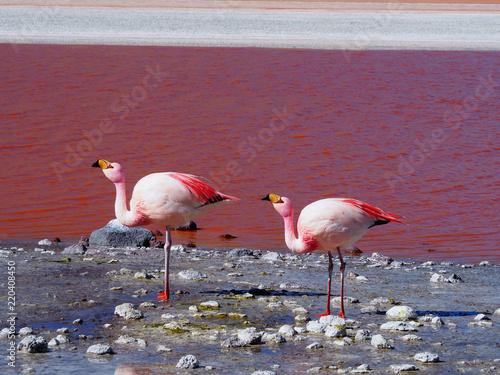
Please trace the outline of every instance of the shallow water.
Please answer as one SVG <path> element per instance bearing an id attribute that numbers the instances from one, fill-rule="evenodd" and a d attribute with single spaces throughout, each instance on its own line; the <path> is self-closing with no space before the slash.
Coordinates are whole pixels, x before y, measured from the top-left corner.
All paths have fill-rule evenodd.
<path id="1" fill-rule="evenodd" d="M 218 190 L 242 198 L 238 203 L 225 205 L 197 219 L 200 232 L 172 234 L 174 243 L 189 241 L 204 245 L 285 250 L 281 217 L 261 197 L 270 192 L 291 197 L 298 211 L 311 201 L 330 196 L 354 197 L 393 213 L 404 215 L 409 226 L 394 224 L 374 228 L 357 244 L 363 251 L 423 259 L 454 259 L 458 261 L 500 260 L 498 222 L 499 111 L 499 52 L 353 51 L 326 51 L 243 48 L 200 48 L 38 45 L 5 45 L 0 45 L 0 119 L 2 126 L 0 185 L 0 239 L 38 239 L 57 236 L 69 243 L 106 224 L 113 216 L 114 186 L 91 164 L 100 157 L 123 164 L 129 182 L 128 193 L 140 176 L 159 171 L 176 171 L 204 175 Z M 218 237 L 225 232 L 238 237 L 226 242 Z"/>

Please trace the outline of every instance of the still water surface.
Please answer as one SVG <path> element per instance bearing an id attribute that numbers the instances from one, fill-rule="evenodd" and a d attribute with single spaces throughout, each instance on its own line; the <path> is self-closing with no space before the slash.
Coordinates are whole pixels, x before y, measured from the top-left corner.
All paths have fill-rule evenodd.
<path id="1" fill-rule="evenodd" d="M 282 220 L 269 203 L 259 199 L 270 191 L 291 198 L 297 210 L 322 197 L 353 197 L 405 217 L 409 226 L 393 224 L 373 228 L 357 245 L 365 252 L 381 252 L 392 256 L 464 261 L 500 261 L 499 208 L 499 174 L 500 52 L 361 51 L 357 52 L 239 48 L 195 48 L 110 46 L 0 45 L 0 116 L 1 132 L 0 205 L 0 239 L 38 239 L 56 236 L 70 243 L 107 223 L 114 216 L 114 185 L 90 165 L 98 158 L 121 162 L 125 169 L 129 195 L 138 178 L 157 171 L 177 171 L 205 176 L 219 191 L 242 198 L 239 203 L 223 205 L 196 220 L 201 230 L 194 233 L 173 233 L 174 244 L 190 240 L 200 245 L 285 250 Z M 218 235 L 228 233 L 238 237 L 232 241 L 221 240 Z"/>

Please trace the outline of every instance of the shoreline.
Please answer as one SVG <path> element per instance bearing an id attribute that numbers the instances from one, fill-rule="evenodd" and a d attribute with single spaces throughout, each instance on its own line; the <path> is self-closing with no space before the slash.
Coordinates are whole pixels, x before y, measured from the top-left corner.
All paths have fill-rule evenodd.
<path id="1" fill-rule="evenodd" d="M 38 7 L 0 6 L 0 43 L 71 44 L 226 47 L 283 48 L 361 50 L 473 50 L 500 51 L 500 5 L 479 6 L 462 4 L 450 8 L 463 10 L 451 11 L 449 6 L 435 10 L 411 10 L 413 5 L 386 10 L 378 4 L 372 7 L 365 5 L 363 9 L 350 8 L 344 3 L 333 3 L 337 8 L 324 8 L 324 3 L 293 3 L 296 8 L 265 8 L 266 2 L 257 2 L 260 7 L 251 9 L 248 2 L 240 2 L 248 8 L 228 8 L 215 6 L 209 9 L 168 7 L 155 10 L 151 8 L 53 7 Z"/>
<path id="2" fill-rule="evenodd" d="M 326 295 L 327 257 L 316 254 L 301 257 L 264 251 L 239 251 L 223 252 L 212 249 L 191 249 L 176 247 L 172 251 L 171 280 L 174 293 L 168 302 L 156 300 L 156 294 L 163 286 L 162 249 L 89 249 L 85 255 L 67 255 L 51 250 L 51 246 L 40 246 L 45 251 L 37 251 L 32 248 L 1 250 L 0 263 L 15 264 L 17 313 L 16 346 L 29 334 L 51 343 L 46 353 L 16 352 L 15 361 L 18 369 L 36 368 L 36 374 L 60 374 L 80 371 L 121 374 L 125 366 L 134 370 L 128 374 L 160 373 L 173 368 L 183 356 L 190 354 L 199 359 L 201 369 L 215 370 L 217 374 L 250 374 L 258 370 L 272 370 L 274 374 L 306 372 L 351 373 L 362 364 L 369 366 L 374 374 L 386 373 L 398 365 L 407 364 L 438 373 L 459 370 L 465 374 L 487 373 L 500 362 L 496 348 L 500 324 L 500 297 L 496 291 L 500 265 L 463 266 L 449 262 L 408 262 L 397 260 L 390 262 L 382 256 L 345 257 L 348 263 L 346 277 L 346 319 L 343 334 L 332 336 L 320 330 L 321 322 L 314 314 L 323 312 Z M 416 315 L 405 322 L 391 323 L 385 312 L 396 306 L 409 306 Z M 131 303 L 140 318 L 118 317 L 116 307 Z M 114 354 L 87 355 L 88 348 L 98 344 L 111 346 Z M 439 356 L 439 362 L 423 363 L 414 359 L 415 354 L 430 352 Z M 378 334 L 389 341 L 390 348 L 376 348 L 372 338 Z M 337 296 L 339 284 L 338 262 L 335 256 L 333 297 Z M 252 332 L 259 336 L 251 344 L 234 339 Z M 0 350 L 7 352 L 9 341 L 0 338 Z M 9 327 L 4 313 L 0 318 L 0 329 Z M 338 303 L 332 298 L 332 315 L 338 312 Z M 199 276 L 184 278 L 183 270 Z M 6 310 L 7 304 L 4 298 L 1 308 Z"/>

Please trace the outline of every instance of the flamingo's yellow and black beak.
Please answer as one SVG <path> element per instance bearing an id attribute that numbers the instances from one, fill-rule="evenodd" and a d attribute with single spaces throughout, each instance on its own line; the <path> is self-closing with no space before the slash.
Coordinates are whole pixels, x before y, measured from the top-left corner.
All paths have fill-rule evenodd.
<path id="1" fill-rule="evenodd" d="M 93 162 L 92 167 L 98 167 L 104 170 L 104 169 L 113 168 L 113 167 L 109 161 L 102 159 L 98 159 L 94 164 Z"/>
<path id="2" fill-rule="evenodd" d="M 275 194 L 271 193 L 260 199 L 262 200 L 266 200 L 271 202 L 272 203 L 283 203 L 280 196 L 279 196 Z"/>

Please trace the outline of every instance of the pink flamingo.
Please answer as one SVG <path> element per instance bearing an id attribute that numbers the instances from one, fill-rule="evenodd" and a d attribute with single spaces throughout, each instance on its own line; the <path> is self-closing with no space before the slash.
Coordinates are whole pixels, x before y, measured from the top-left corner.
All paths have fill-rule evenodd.
<path id="1" fill-rule="evenodd" d="M 315 251 L 320 252 L 327 252 L 329 257 L 327 302 L 326 313 L 318 316 L 325 316 L 330 315 L 330 301 L 331 281 L 333 265 L 331 250 L 337 249 L 340 262 L 341 284 L 341 310 L 339 316 L 344 318 L 343 294 L 345 263 L 340 250 L 351 246 L 365 234 L 370 227 L 388 223 L 392 221 L 406 224 L 396 218 L 402 218 L 402 216 L 389 214 L 380 209 L 354 199 L 346 198 L 329 198 L 316 201 L 306 206 L 301 212 L 297 222 L 298 238 L 295 236 L 293 215 L 294 209 L 290 199 L 274 194 L 270 194 L 261 199 L 271 201 L 275 209 L 284 218 L 285 234 L 285 241 L 289 249 L 294 253 L 303 254 Z"/>
<path id="2" fill-rule="evenodd" d="M 171 172 L 157 173 L 150 174 L 140 179 L 135 186 L 130 203 L 130 211 L 127 207 L 126 198 L 125 178 L 122 166 L 118 163 L 112 163 L 102 159 L 95 162 L 91 167 L 101 167 L 106 177 L 114 183 L 116 188 L 115 214 L 121 224 L 130 227 L 134 227 L 153 224 L 166 227 L 165 256 L 165 292 L 157 294 L 159 299 L 168 300 L 169 296 L 169 263 L 171 244 L 171 238 L 170 229 L 185 224 L 200 214 L 206 212 L 222 201 L 236 201 L 238 198 L 223 194 L 215 190 L 192 175 Z"/>

